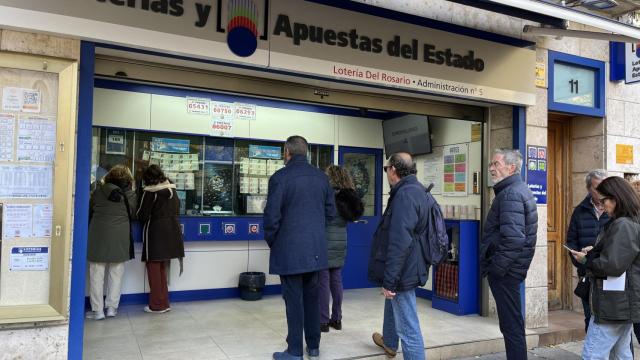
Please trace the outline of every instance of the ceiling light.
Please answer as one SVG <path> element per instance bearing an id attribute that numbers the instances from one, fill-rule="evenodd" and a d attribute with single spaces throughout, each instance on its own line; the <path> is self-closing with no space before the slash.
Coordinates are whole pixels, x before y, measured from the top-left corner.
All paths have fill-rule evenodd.
<path id="1" fill-rule="evenodd" d="M 581 6 L 594 10 L 603 10 L 612 8 L 618 6 L 618 3 L 614 0 L 583 0 L 578 4 Z"/>

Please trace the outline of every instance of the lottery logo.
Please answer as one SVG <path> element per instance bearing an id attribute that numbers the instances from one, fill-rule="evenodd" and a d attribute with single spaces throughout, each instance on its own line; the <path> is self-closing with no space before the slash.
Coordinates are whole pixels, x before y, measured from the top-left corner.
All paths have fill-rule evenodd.
<path id="1" fill-rule="evenodd" d="M 235 224 L 224 224 L 224 231 L 225 235 L 232 235 L 236 233 L 236 228 Z"/>
<path id="2" fill-rule="evenodd" d="M 257 33 L 258 19 L 258 8 L 252 0 L 229 0 L 227 32 L 227 43 L 230 50 L 236 55 L 242 57 L 247 57 L 252 55 L 257 48 L 258 32 Z"/>
<path id="3" fill-rule="evenodd" d="M 249 224 L 249 234 L 258 234 L 259 232 L 259 224 Z"/>

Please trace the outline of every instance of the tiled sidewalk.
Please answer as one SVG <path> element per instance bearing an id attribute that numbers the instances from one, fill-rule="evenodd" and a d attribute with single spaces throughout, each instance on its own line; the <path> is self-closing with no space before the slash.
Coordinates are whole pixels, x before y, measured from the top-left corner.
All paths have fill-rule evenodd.
<path id="1" fill-rule="evenodd" d="M 142 311 L 142 306 L 125 306 L 120 308 L 118 316 L 99 321 L 86 320 L 84 358 L 93 360 L 106 359 L 128 360 L 133 359 L 259 359 L 263 360 L 270 359 L 273 352 L 285 349 L 286 324 L 284 303 L 280 296 L 269 296 L 259 301 L 249 302 L 236 299 L 173 303 L 171 312 L 164 314 L 147 314 Z M 430 359 L 460 357 L 501 351 L 502 339 L 496 320 L 477 316 L 458 317 L 432 308 L 429 300 L 417 299 L 422 330 Z M 343 310 L 343 330 L 323 333 L 321 344 L 321 359 L 385 358 L 381 350 L 370 341 L 372 332 L 381 330 L 384 298 L 379 294 L 379 289 L 363 289 L 345 291 Z M 529 341 L 538 341 L 530 336 Z"/>

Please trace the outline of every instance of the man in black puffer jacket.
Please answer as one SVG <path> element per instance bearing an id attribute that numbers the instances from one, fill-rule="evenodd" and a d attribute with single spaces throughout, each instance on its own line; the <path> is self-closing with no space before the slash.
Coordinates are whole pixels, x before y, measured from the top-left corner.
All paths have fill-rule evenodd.
<path id="1" fill-rule="evenodd" d="M 588 173 L 585 179 L 588 194 L 585 198 L 575 209 L 571 217 L 566 241 L 567 246 L 577 251 L 581 251 L 584 247 L 594 246 L 598 235 L 603 228 L 610 220 L 599 201 L 593 199 L 598 199 L 596 188 L 606 176 L 605 170 L 595 170 Z M 588 294 L 582 301 L 585 318 L 585 333 L 587 330 L 591 315 Z M 582 281 L 586 274 L 585 266 L 579 263 L 569 254 L 570 259 L 577 269 L 577 273 L 581 281 Z"/>
<path id="2" fill-rule="evenodd" d="M 522 156 L 518 150 L 501 149 L 495 151 L 489 167 L 494 186 L 495 197 L 486 219 L 483 237 L 480 248 L 480 259 L 482 276 L 487 276 L 491 290 L 495 299 L 499 320 L 500 329 L 504 337 L 507 359 L 527 360 L 527 352 L 524 325 L 521 308 L 520 285 L 525 279 L 535 251 L 538 218 L 535 197 L 521 178 Z"/>

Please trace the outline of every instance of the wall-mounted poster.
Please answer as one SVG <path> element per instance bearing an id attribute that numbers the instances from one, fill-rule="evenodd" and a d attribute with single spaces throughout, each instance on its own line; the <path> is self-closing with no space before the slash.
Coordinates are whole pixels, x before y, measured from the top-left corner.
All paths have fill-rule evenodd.
<path id="1" fill-rule="evenodd" d="M 527 145 L 527 184 L 536 199 L 537 204 L 547 204 L 547 148 L 543 146 L 537 146 Z"/>
<path id="2" fill-rule="evenodd" d="M 240 103 L 235 103 L 235 120 L 256 120 L 256 105 L 252 104 Z"/>
<path id="3" fill-rule="evenodd" d="M 249 145 L 249 158 L 270 159 L 282 159 L 282 148 L 278 146 Z"/>
<path id="4" fill-rule="evenodd" d="M 9 270 L 14 271 L 43 271 L 49 268 L 49 247 L 13 247 L 11 250 Z"/>
<path id="5" fill-rule="evenodd" d="M 56 121 L 48 118 L 37 116 L 27 116 L 20 119 L 19 124 L 17 144 L 17 161 L 53 162 L 55 158 L 56 134 Z"/>
<path id="6" fill-rule="evenodd" d="M 190 98 L 186 98 L 187 109 L 187 113 L 191 114 L 202 115 L 210 115 L 210 99 Z"/>
<path id="7" fill-rule="evenodd" d="M 52 166 L 32 166 L 10 165 L 0 165 L 0 198 L 40 199 L 46 199 L 52 197 L 53 170 Z"/>
<path id="8" fill-rule="evenodd" d="M 105 152 L 106 154 L 121 155 L 126 155 L 126 131 L 118 130 L 106 129 L 106 147 Z"/>
<path id="9" fill-rule="evenodd" d="M 151 147 L 152 151 L 174 153 L 189 153 L 190 147 L 190 141 L 185 139 L 181 139 L 161 138 L 153 137 L 152 140 Z"/>
<path id="10" fill-rule="evenodd" d="M 448 145 L 444 147 L 443 152 L 443 196 L 467 196 L 467 181 L 468 159 L 468 144 L 459 144 L 455 145 Z"/>
<path id="11" fill-rule="evenodd" d="M 0 114 L 0 161 L 13 161 L 14 153 L 14 146 L 15 124 L 15 115 L 11 114 Z"/>

